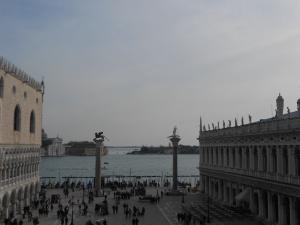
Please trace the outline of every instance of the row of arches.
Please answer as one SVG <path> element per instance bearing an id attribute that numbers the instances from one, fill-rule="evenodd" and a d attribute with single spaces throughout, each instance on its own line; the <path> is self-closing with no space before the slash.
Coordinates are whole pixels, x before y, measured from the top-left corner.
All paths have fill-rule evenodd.
<path id="1" fill-rule="evenodd" d="M 19 105 L 16 105 L 14 112 L 14 121 L 13 125 L 14 131 L 21 131 L 22 115 L 21 109 Z M 29 132 L 31 133 L 35 133 L 36 127 L 36 119 L 34 110 L 32 110 L 30 114 L 29 128 Z"/>
<path id="2" fill-rule="evenodd" d="M 0 200 L 1 217 L 4 218 L 8 218 L 8 216 L 12 214 L 14 215 L 19 214 L 22 212 L 22 208 L 25 206 L 29 206 L 32 201 L 37 198 L 37 195 L 39 191 L 39 183 L 38 181 L 25 185 L 21 185 L 17 188 L 15 188 L 11 190 L 7 190 L 4 194 L 2 198 Z"/>
<path id="3" fill-rule="evenodd" d="M 201 178 L 201 191 L 208 195 L 215 200 L 216 200 L 231 206 L 236 206 L 251 210 L 252 213 L 265 220 L 272 224 L 295 225 L 300 224 L 300 214 L 298 213 L 300 210 L 300 199 L 292 196 L 288 196 L 280 193 L 272 192 L 271 191 L 248 186 L 241 184 L 235 183 L 225 180 L 202 175 Z M 241 201 L 241 199 L 239 202 L 237 197 L 242 193 L 248 193 L 248 195 L 244 195 L 245 198 Z"/>
<path id="4" fill-rule="evenodd" d="M 201 163 L 211 166 L 218 166 L 232 168 L 242 169 L 247 170 L 251 169 L 255 171 L 259 171 L 275 173 L 279 172 L 284 175 L 292 174 L 293 175 L 300 176 L 300 146 L 277 146 L 256 146 L 248 147 L 250 146 L 240 147 L 201 147 Z M 289 164 L 290 160 L 294 160 L 294 168 L 290 168 Z M 279 169 L 279 164 L 281 165 Z"/>

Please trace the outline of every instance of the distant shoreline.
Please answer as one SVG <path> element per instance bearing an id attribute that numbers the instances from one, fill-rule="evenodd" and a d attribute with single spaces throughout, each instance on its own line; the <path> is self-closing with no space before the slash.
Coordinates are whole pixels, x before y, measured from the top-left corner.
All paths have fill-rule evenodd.
<path id="1" fill-rule="evenodd" d="M 166 147 L 167 146 L 152 147 L 148 147 L 144 146 L 139 150 L 135 150 L 131 152 L 127 153 L 127 155 L 148 155 L 161 154 L 168 155 L 172 154 L 173 150 L 172 149 L 170 146 Z M 188 146 L 180 145 L 178 150 L 178 154 L 199 154 L 199 147 L 197 146 Z"/>

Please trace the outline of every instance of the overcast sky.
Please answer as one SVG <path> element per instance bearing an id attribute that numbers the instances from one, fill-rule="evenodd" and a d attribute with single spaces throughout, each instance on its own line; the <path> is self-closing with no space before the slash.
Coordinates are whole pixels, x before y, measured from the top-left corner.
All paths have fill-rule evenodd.
<path id="1" fill-rule="evenodd" d="M 110 139 L 109 145 L 151 145 L 168 144 L 167 136 L 172 132 L 173 126 L 177 125 L 183 144 L 197 144 L 200 114 L 205 124 L 245 116 L 251 113 L 254 120 L 272 116 L 275 106 L 275 100 L 279 92 L 283 95 L 286 104 L 292 111 L 296 110 L 296 102 L 300 95 L 300 0 L 213 0 L 153 0 L 149 1 L 137 0 L 85 0 L 25 0 L 2 0 L 0 18 L 0 54 L 39 80 L 44 77 L 46 85 L 43 119 L 43 126 L 50 137 L 60 135 L 65 141 L 76 140 L 92 140 L 94 130 L 102 129 Z"/>

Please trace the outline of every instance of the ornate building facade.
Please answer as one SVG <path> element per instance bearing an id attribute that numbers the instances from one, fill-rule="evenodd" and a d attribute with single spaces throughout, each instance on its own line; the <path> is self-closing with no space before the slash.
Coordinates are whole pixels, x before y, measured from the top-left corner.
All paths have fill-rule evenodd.
<path id="1" fill-rule="evenodd" d="M 20 212 L 23 207 L 30 204 L 31 200 L 37 197 L 39 186 L 39 169 L 42 122 L 42 108 L 44 87 L 43 83 L 39 83 L 32 79 L 25 73 L 12 64 L 6 61 L 4 58 L 0 57 L 0 216 L 3 218 Z"/>
<path id="2" fill-rule="evenodd" d="M 283 115 L 284 101 L 281 95 L 277 98 L 277 104 L 276 117 L 252 123 L 250 115 L 248 124 L 244 124 L 243 118 L 239 126 L 236 119 L 233 127 L 230 122 L 227 127 L 223 121 L 223 130 L 216 126 L 212 125 L 213 129 L 206 129 L 200 120 L 200 133 L 198 138 L 200 147 L 200 163 L 201 191 L 222 204 L 242 207 L 249 210 L 260 218 L 270 224 L 287 225 L 300 225 L 300 98 L 297 103 L 298 111 L 292 112 L 288 109 L 287 113 Z"/>

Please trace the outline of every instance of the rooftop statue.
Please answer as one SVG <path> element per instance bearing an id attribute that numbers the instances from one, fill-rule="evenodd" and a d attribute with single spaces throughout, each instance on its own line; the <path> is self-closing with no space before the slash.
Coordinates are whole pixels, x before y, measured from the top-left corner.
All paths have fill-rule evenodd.
<path id="1" fill-rule="evenodd" d="M 176 131 L 177 133 L 177 127 L 175 126 L 173 130 L 173 136 L 177 136 Z"/>
<path id="2" fill-rule="evenodd" d="M 242 116 L 241 120 L 241 124 L 244 125 L 244 120 Z"/>
<path id="3" fill-rule="evenodd" d="M 223 119 L 223 128 L 225 128 L 226 124 L 225 126 L 225 121 Z"/>
<path id="4" fill-rule="evenodd" d="M 252 117 L 249 113 L 249 123 L 252 123 Z"/>

